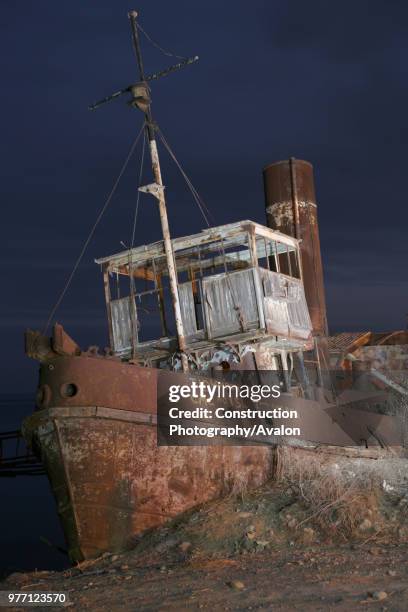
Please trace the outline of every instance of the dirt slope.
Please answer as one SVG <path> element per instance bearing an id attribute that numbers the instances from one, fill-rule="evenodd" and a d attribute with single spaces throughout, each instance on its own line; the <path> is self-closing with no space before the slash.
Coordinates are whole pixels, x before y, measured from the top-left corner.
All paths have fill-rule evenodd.
<path id="1" fill-rule="evenodd" d="M 311 610 L 408 610 L 408 539 L 406 525 L 407 498 L 402 490 L 397 491 L 392 485 L 372 484 L 366 488 L 336 489 L 337 499 L 333 498 L 333 491 L 315 499 L 310 482 L 305 479 L 296 481 L 286 478 L 250 494 L 243 493 L 208 505 L 179 519 L 168 526 L 142 537 L 129 552 L 118 554 L 106 554 L 98 560 L 88 561 L 62 573 L 46 572 L 11 575 L 0 585 L 1 589 L 65 591 L 70 593 L 71 609 L 127 611 L 144 610 Z"/>

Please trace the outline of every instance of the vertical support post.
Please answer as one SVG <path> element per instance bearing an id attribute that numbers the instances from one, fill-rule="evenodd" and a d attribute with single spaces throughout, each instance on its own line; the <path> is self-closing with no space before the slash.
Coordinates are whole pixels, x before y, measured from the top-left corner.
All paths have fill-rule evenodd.
<path id="1" fill-rule="evenodd" d="M 319 346 L 318 341 L 316 337 L 314 337 L 314 348 L 317 361 L 317 371 L 318 385 L 319 387 L 323 387 L 323 380 L 321 366 L 320 357 Z"/>
<path id="2" fill-rule="evenodd" d="M 310 383 L 306 368 L 305 366 L 304 359 L 303 351 L 299 351 L 297 354 L 298 358 L 301 376 L 303 385 L 304 385 L 304 391 L 306 399 L 314 399 L 311 397 L 310 388 Z"/>
<path id="3" fill-rule="evenodd" d="M 136 356 L 136 348 L 139 341 L 138 332 L 138 320 L 136 302 L 134 293 L 129 296 L 130 306 L 131 321 L 132 339 L 132 358 L 134 359 Z"/>
<path id="4" fill-rule="evenodd" d="M 163 287 L 162 282 L 162 274 L 158 273 L 156 267 L 155 260 L 153 257 L 152 261 L 152 265 L 154 277 L 155 287 L 158 292 L 158 301 L 162 330 L 163 336 L 167 336 L 167 328 L 165 312 L 164 295 Z"/>
<path id="5" fill-rule="evenodd" d="M 290 391 L 290 382 L 289 378 L 288 369 L 287 354 L 285 350 L 281 350 L 280 352 L 280 356 L 282 365 L 282 371 L 284 379 L 285 389 L 286 393 Z"/>
<path id="6" fill-rule="evenodd" d="M 265 253 L 267 268 L 270 272 L 270 263 L 268 254 L 267 243 L 266 239 L 265 237 L 263 241 L 264 243 Z"/>
<path id="7" fill-rule="evenodd" d="M 109 273 L 108 266 L 106 263 L 103 268 L 104 289 L 107 312 L 110 349 L 114 350 L 113 325 L 112 323 L 111 300 L 111 296 L 109 278 Z"/>
<path id="8" fill-rule="evenodd" d="M 251 265 L 255 268 L 257 267 L 258 263 L 257 251 L 256 240 L 256 236 L 255 231 L 253 227 L 248 228 L 248 240 L 251 258 Z"/>
<path id="9" fill-rule="evenodd" d="M 165 312 L 164 293 L 161 274 L 159 274 L 157 278 L 157 282 L 159 293 L 159 305 L 161 321 L 163 335 L 166 336 L 168 335 L 168 332 Z"/>
<path id="10" fill-rule="evenodd" d="M 274 241 L 275 251 L 274 255 L 275 261 L 276 271 L 279 275 L 280 273 L 280 263 L 278 249 L 277 243 L 278 242 Z"/>
<path id="11" fill-rule="evenodd" d="M 292 267 L 290 258 L 290 254 L 288 245 L 286 245 L 286 250 L 288 265 L 289 276 L 293 277 L 292 271 Z"/>
<path id="12" fill-rule="evenodd" d="M 198 244 L 197 250 L 199 263 L 200 270 L 200 274 L 201 280 L 203 277 L 203 270 L 202 265 L 201 252 L 200 247 Z"/>
<path id="13" fill-rule="evenodd" d="M 129 309 L 131 318 L 131 330 L 132 354 L 132 358 L 135 359 L 136 355 L 136 347 L 139 341 L 138 330 L 139 328 L 137 311 L 136 300 L 135 283 L 133 273 L 133 265 L 130 263 L 128 268 L 130 281 L 130 293 L 129 297 L 130 307 Z"/>
<path id="14" fill-rule="evenodd" d="M 303 284 L 303 269 L 301 256 L 299 242 L 296 250 L 297 264 L 299 272 L 299 277 Z"/>
<path id="15" fill-rule="evenodd" d="M 120 287 L 119 273 L 116 269 L 116 298 L 119 299 L 120 299 L 121 296 Z"/>
<path id="16" fill-rule="evenodd" d="M 191 265 L 190 265 L 188 269 L 188 277 L 192 284 L 192 290 L 194 295 L 198 294 L 197 293 L 197 282 L 195 278 L 195 272 Z"/>
<path id="17" fill-rule="evenodd" d="M 223 263 L 225 274 L 229 273 L 228 272 L 226 258 L 224 246 L 224 242 L 222 236 L 221 237 L 221 246 Z"/>

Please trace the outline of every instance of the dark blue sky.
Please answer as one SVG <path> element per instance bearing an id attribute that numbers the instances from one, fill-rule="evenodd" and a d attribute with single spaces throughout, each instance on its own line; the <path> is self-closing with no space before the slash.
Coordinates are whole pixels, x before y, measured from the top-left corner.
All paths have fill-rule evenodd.
<path id="1" fill-rule="evenodd" d="M 123 98 L 90 114 L 88 104 L 137 79 L 126 11 L 138 7 L 142 25 L 161 45 L 181 55 L 200 55 L 199 63 L 153 84 L 153 114 L 219 224 L 249 217 L 264 223 L 262 166 L 291 155 L 314 163 L 330 328 L 334 330 L 402 328 L 405 324 L 407 305 L 407 246 L 406 157 L 408 92 L 407 63 L 408 4 L 401 2 L 374 1 L 340 2 L 275 0 L 246 2 L 140 0 L 134 7 L 120 0 L 53 2 L 52 1 L 3 3 L 1 15 L 2 111 L 1 167 L 2 171 L 2 239 L 3 289 L 1 322 L 3 390 L 35 391 L 37 365 L 24 358 L 22 335 L 25 327 L 41 328 L 115 179 L 143 117 L 126 106 Z M 106 325 L 101 276 L 92 259 L 121 249 L 120 241 L 129 242 L 139 160 L 136 154 L 88 250 L 70 290 L 56 317 L 83 346 L 106 343 Z M 163 171 L 173 235 L 196 232 L 204 224 L 186 188 L 163 151 Z M 143 195 L 135 243 L 154 241 L 161 235 L 154 201 Z M 174 62 L 143 41 L 147 71 L 163 68 Z"/>

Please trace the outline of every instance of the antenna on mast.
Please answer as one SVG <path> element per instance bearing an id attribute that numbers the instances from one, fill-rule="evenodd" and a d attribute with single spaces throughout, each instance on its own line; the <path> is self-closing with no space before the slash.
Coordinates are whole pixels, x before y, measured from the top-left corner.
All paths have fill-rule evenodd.
<path id="1" fill-rule="evenodd" d="M 181 58 L 177 56 L 181 61 L 163 70 L 147 75 L 143 75 L 142 82 L 132 84 L 88 106 L 88 110 L 95 110 L 104 104 L 110 102 L 126 93 L 131 93 L 131 97 L 128 102 L 129 105 L 136 107 L 145 112 L 146 108 L 146 101 L 150 100 L 149 89 L 146 85 L 146 83 L 166 76 L 174 72 L 198 61 L 199 57 L 195 56 L 188 58 Z M 138 30 L 143 28 L 137 24 L 137 19 L 138 13 L 132 10 L 128 15 L 132 25 L 132 35 L 134 43 L 136 56 L 139 64 L 138 53 L 136 50 L 136 45 L 135 38 L 139 39 Z M 139 45 L 139 56 L 141 60 L 140 43 Z M 171 55 L 169 52 L 165 55 Z"/>
<path id="2" fill-rule="evenodd" d="M 177 272 L 175 264 L 175 260 L 170 233 L 164 192 L 165 188 L 162 181 L 160 164 L 155 135 L 155 124 L 152 118 L 150 88 L 146 82 L 157 79 L 196 61 L 199 57 L 188 58 L 165 70 L 148 76 L 145 75 L 139 37 L 139 27 L 137 22 L 138 12 L 132 9 L 128 15 L 131 24 L 132 38 L 139 71 L 139 81 L 91 105 L 88 109 L 93 110 L 127 92 L 131 93 L 130 105 L 137 108 L 145 114 L 145 127 L 149 144 L 154 183 L 139 188 L 140 191 L 150 194 L 157 199 L 169 278 L 170 289 L 176 326 L 178 346 L 180 351 L 183 371 L 188 371 L 188 360 L 185 352 L 186 344 L 178 292 Z"/>
<path id="3" fill-rule="evenodd" d="M 158 72 L 149 75 L 145 77 L 145 82 L 156 80 L 198 61 L 199 57 L 198 56 L 194 56 Z M 127 102 L 131 105 L 137 105 L 137 101 L 134 96 L 133 89 L 138 84 L 134 84 L 118 91 L 96 102 L 88 107 L 88 110 L 95 110 L 104 104 L 111 101 L 120 96 L 128 92 L 132 93 L 132 98 Z"/>

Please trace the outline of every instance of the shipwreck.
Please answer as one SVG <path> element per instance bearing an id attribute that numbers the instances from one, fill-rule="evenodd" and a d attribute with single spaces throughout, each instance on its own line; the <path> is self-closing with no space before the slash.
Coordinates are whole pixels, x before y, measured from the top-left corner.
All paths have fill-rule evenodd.
<path id="1" fill-rule="evenodd" d="M 161 378 L 179 380 L 199 371 L 209 376 L 228 371 L 270 371 L 286 395 L 313 403 L 333 391 L 327 378 L 330 365 L 326 309 L 312 164 L 296 158 L 267 165 L 264 170 L 266 226 L 246 219 L 219 226 L 211 226 L 193 235 L 172 238 L 167 217 L 165 187 L 162 179 L 157 140 L 167 143 L 152 116 L 150 82 L 196 61 L 197 57 L 187 58 L 160 73 L 145 75 L 139 37 L 142 30 L 135 10 L 128 14 L 139 68 L 139 81 L 94 104 L 93 108 L 127 93 L 130 105 L 145 116 L 141 132 L 150 154 L 152 177 L 138 189 L 156 201 L 161 230 L 161 240 L 147 245 L 132 245 L 120 252 L 95 260 L 102 273 L 110 346 L 102 353 L 94 346 L 84 351 L 57 322 L 51 335 L 29 330 L 26 334 L 26 354 L 41 363 L 35 410 L 23 423 L 23 435 L 48 475 L 68 544 L 71 559 L 77 561 L 131 546 L 139 534 L 233 488 L 235 482 L 243 477 L 250 488 L 262 484 L 274 472 L 274 445 L 165 447 L 157 444 L 157 390 Z M 364 447 L 378 444 L 378 437 L 366 434 Z M 322 409 L 314 418 L 328 418 Z"/>

